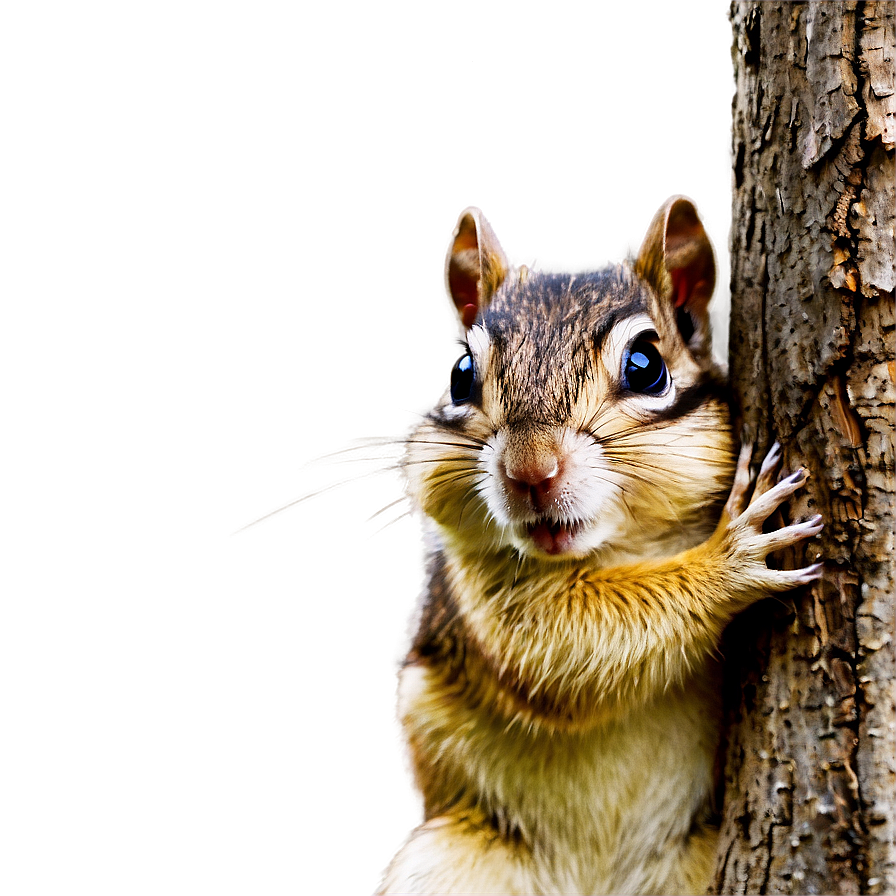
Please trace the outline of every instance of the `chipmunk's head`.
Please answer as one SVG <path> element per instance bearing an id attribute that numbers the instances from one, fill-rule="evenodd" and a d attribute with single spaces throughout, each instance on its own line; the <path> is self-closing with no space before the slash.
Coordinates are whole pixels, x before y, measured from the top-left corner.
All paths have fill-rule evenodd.
<path id="1" fill-rule="evenodd" d="M 734 460 L 724 377 L 711 357 L 708 306 L 716 275 L 712 249 L 692 203 L 676 196 L 659 209 L 635 262 L 584 275 L 554 275 L 511 269 L 489 225 L 477 208 L 462 213 L 449 250 L 446 267 L 447 285 L 465 335 L 461 355 L 451 372 L 449 390 L 409 441 L 407 467 L 410 493 L 456 549 L 487 553 L 510 548 L 527 555 L 558 559 L 594 555 L 632 559 L 671 553 L 704 539 L 715 523 L 714 507 L 722 502 L 730 485 Z"/>

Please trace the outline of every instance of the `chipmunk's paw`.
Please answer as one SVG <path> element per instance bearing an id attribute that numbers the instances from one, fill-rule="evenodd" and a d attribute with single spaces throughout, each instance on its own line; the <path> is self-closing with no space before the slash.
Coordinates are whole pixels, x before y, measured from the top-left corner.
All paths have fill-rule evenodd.
<path id="1" fill-rule="evenodd" d="M 803 468 L 777 482 L 782 456 L 781 446 L 775 442 L 764 461 L 753 485 L 752 494 L 747 501 L 751 479 L 749 468 L 751 446 L 747 445 L 742 449 L 731 494 L 726 505 L 727 526 L 726 535 L 734 555 L 732 560 L 742 573 L 755 580 L 754 584 L 764 591 L 782 591 L 807 584 L 821 577 L 823 564 L 819 563 L 797 570 L 769 569 L 766 564 L 767 554 L 799 543 L 820 533 L 824 526 L 821 515 L 816 515 L 807 520 L 764 532 L 763 525 L 782 504 L 804 485 L 809 475 Z"/>

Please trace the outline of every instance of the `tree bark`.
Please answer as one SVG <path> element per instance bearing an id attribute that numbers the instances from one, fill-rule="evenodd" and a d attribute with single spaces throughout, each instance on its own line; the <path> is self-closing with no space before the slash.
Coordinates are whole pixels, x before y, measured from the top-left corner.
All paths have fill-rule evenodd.
<path id="1" fill-rule="evenodd" d="M 743 434 L 754 442 L 757 461 L 775 438 L 784 444 L 786 466 L 810 470 L 809 484 L 786 512 L 794 518 L 821 511 L 827 524 L 818 542 L 780 561 L 803 566 L 820 555 L 825 561 L 825 577 L 812 588 L 755 607 L 732 625 L 726 635 L 728 727 L 722 829 L 714 891 L 718 893 L 895 893 L 896 740 L 894 618 L 894 249 L 894 4 L 866 2 L 734 2 L 731 8 L 737 93 L 734 101 L 731 356 L 732 382 Z"/>

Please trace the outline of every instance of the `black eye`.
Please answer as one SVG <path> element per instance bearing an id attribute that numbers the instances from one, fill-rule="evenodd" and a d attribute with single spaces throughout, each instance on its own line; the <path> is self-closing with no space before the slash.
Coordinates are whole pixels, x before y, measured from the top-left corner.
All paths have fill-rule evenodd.
<path id="1" fill-rule="evenodd" d="M 650 342 L 644 339 L 638 339 L 632 345 L 625 363 L 623 374 L 623 385 L 633 392 L 654 395 L 658 395 L 665 391 L 669 380 L 666 366 L 657 348 Z"/>
<path id="2" fill-rule="evenodd" d="M 467 353 L 457 361 L 452 370 L 451 375 L 450 396 L 455 405 L 467 402 L 473 399 L 476 382 L 475 372 L 472 357 Z"/>

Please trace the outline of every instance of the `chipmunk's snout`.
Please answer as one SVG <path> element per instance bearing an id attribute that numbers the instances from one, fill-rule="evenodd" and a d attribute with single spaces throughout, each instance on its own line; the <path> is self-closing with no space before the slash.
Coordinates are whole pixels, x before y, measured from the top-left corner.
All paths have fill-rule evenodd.
<path id="1" fill-rule="evenodd" d="M 549 501 L 560 479 L 561 467 L 559 458 L 552 453 L 535 457 L 531 461 L 503 463 L 503 479 L 508 490 L 523 498 L 529 498 L 535 511 L 541 512 Z"/>
<path id="2" fill-rule="evenodd" d="M 518 428 L 506 427 L 496 434 L 485 457 L 489 476 L 483 489 L 491 514 L 505 529 L 515 547 L 523 553 L 557 556 L 583 555 L 592 549 L 602 536 L 597 530 L 597 516 L 602 507 L 606 511 L 610 505 L 606 478 L 592 475 L 600 464 L 602 450 L 595 440 L 583 433 L 564 426 L 531 425 Z"/>
<path id="3" fill-rule="evenodd" d="M 503 486 L 510 500 L 517 505 L 517 510 L 542 513 L 555 501 L 563 480 L 561 451 L 555 440 L 548 436 L 539 438 L 529 434 L 508 439 L 501 454 L 499 466 Z"/>
<path id="4" fill-rule="evenodd" d="M 505 450 L 500 466 L 504 490 L 510 510 L 520 521 L 519 531 L 537 550 L 550 555 L 564 554 L 572 548 L 580 525 L 566 520 L 569 488 L 562 451 L 558 445 L 549 443 L 538 446 L 527 444 L 516 446 L 517 450 Z"/>

